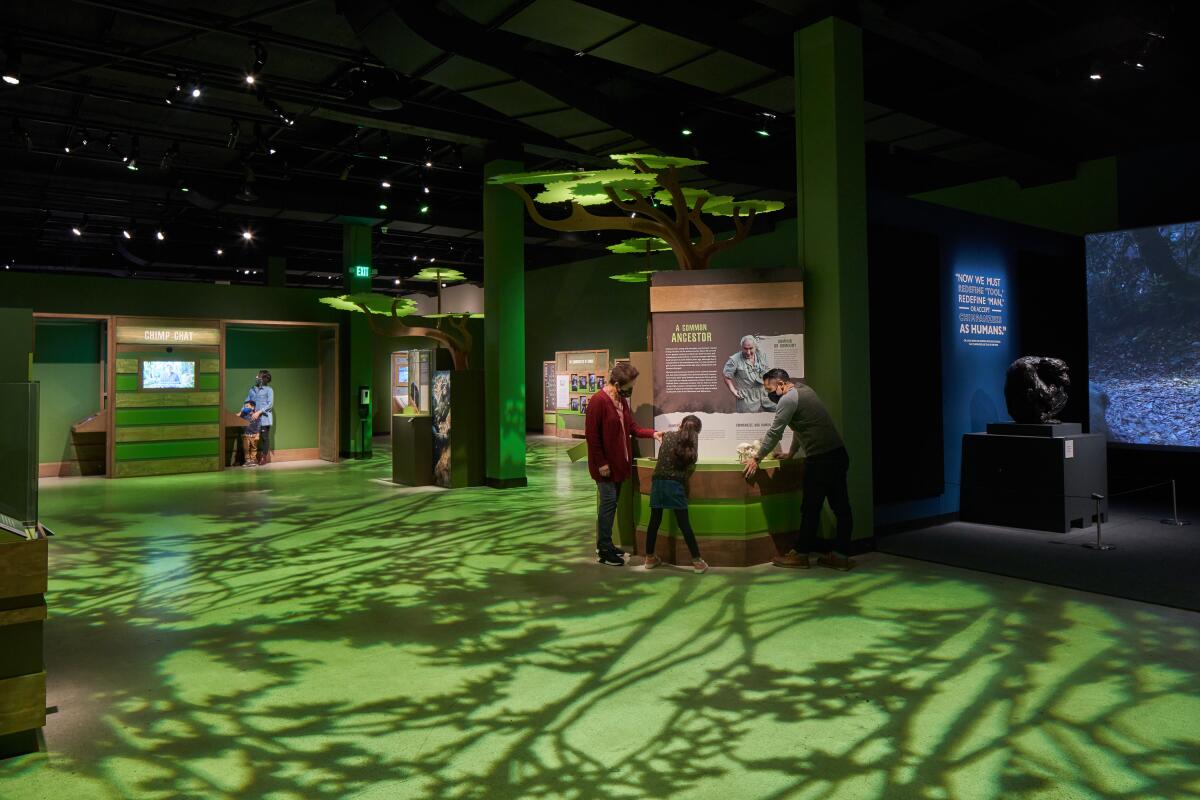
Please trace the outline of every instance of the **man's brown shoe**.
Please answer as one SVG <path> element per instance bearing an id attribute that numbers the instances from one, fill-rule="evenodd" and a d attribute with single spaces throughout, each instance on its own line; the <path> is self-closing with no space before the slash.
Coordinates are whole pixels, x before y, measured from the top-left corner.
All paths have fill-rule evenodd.
<path id="1" fill-rule="evenodd" d="M 787 568 L 800 569 L 808 569 L 810 566 L 808 556 L 798 554 L 794 549 L 784 555 L 775 557 L 772 562 L 775 566 Z"/>
<path id="2" fill-rule="evenodd" d="M 826 553 L 818 557 L 818 564 L 827 567 L 842 571 L 848 571 L 857 565 L 852 559 L 838 554 L 830 553 Z"/>

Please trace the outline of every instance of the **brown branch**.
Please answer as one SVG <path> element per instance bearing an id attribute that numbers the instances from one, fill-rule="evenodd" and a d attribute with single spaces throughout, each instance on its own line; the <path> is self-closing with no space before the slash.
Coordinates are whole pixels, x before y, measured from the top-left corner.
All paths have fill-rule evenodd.
<path id="1" fill-rule="evenodd" d="M 523 188 L 515 184 L 505 184 L 505 187 L 515 192 L 522 198 L 531 217 L 537 224 L 552 230 L 575 232 L 601 230 L 630 230 L 649 235 L 660 236 L 660 227 L 652 222 L 623 217 L 598 216 L 585 211 L 578 203 L 572 202 L 572 212 L 567 218 L 560 220 L 552 220 L 545 217 L 538 211 L 534 200 Z"/>
<path id="2" fill-rule="evenodd" d="M 752 209 L 748 212 L 744 223 L 740 218 L 740 209 L 735 207 L 733 217 L 735 228 L 734 236 L 724 240 L 716 241 L 700 250 L 703 266 L 707 266 L 709 260 L 717 253 L 735 246 L 746 238 L 752 226 L 756 212 Z"/>
<path id="3" fill-rule="evenodd" d="M 708 195 L 700 195 L 697 199 L 695 204 L 688 214 L 689 219 L 696 228 L 700 236 L 700 241 L 697 245 L 702 249 L 712 245 L 716 239 L 710 226 L 703 219 L 701 215 L 702 210 L 708 199 Z"/>

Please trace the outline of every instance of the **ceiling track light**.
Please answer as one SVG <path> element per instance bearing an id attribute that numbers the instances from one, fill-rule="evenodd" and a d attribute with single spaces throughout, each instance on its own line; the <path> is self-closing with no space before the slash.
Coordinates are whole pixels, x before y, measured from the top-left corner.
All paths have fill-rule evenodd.
<path id="1" fill-rule="evenodd" d="M 83 215 L 80 223 L 71 227 L 72 234 L 77 237 L 82 237 L 87 229 L 89 219 L 86 213 Z"/>
<path id="2" fill-rule="evenodd" d="M 22 125 L 19 118 L 14 117 L 12 121 L 11 127 L 13 138 L 20 141 L 24 144 L 26 151 L 33 151 L 33 143 L 32 138 L 28 131 Z"/>
<path id="3" fill-rule="evenodd" d="M 6 43 L 5 48 L 6 57 L 4 69 L 2 75 L 3 83 L 15 86 L 20 84 L 21 80 L 21 53 L 11 36 Z"/>
<path id="4" fill-rule="evenodd" d="M 231 118 L 229 130 L 227 134 L 226 143 L 227 149 L 233 149 L 236 147 L 240 137 L 240 124 L 237 119 Z"/>
<path id="5" fill-rule="evenodd" d="M 131 171 L 137 171 L 139 168 L 137 163 L 140 156 L 140 138 L 136 135 L 132 137 L 129 156 L 126 162 L 126 168 Z"/>
<path id="6" fill-rule="evenodd" d="M 180 143 L 176 139 L 168 148 L 165 152 L 160 162 L 160 169 L 165 170 L 169 170 L 173 168 L 175 160 L 180 156 Z"/>
<path id="7" fill-rule="evenodd" d="M 189 93 L 192 99 L 200 99 L 203 92 L 203 84 L 198 76 L 193 82 L 189 90 Z"/>
<path id="8" fill-rule="evenodd" d="M 136 228 L 136 220 L 131 219 L 128 225 L 121 229 L 121 233 L 124 239 L 131 240 L 134 238 L 134 232 Z"/>
<path id="9" fill-rule="evenodd" d="M 252 86 L 256 84 L 264 68 L 267 57 L 266 50 L 260 42 L 256 41 L 251 41 L 250 46 L 253 52 L 253 60 L 251 65 L 246 74 L 245 81 L 247 84 Z"/>
<path id="10" fill-rule="evenodd" d="M 156 230 L 155 237 L 158 241 L 163 241 L 166 239 L 165 232 L 161 226 Z"/>

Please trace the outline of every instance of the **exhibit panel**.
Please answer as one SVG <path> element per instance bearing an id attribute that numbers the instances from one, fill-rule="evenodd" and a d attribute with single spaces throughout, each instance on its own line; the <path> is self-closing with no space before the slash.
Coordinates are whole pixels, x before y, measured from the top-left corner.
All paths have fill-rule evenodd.
<path id="1" fill-rule="evenodd" d="M 555 435 L 561 438 L 583 438 L 587 404 L 591 395 L 604 387 L 610 368 L 610 354 L 608 350 L 593 350 L 557 351 L 554 366 L 554 407 L 546 411 L 555 415 Z"/>
<path id="2" fill-rule="evenodd" d="M 114 394 L 109 474 L 116 478 L 219 470 L 221 463 L 221 327 L 218 321 L 161 319 L 115 318 Z"/>
<path id="3" fill-rule="evenodd" d="M 762 377 L 769 369 L 782 368 L 797 382 L 804 379 L 804 294 L 800 270 L 758 270 L 746 269 L 697 272 L 663 272 L 652 275 L 651 304 L 654 350 L 654 428 L 667 431 L 689 413 L 697 416 L 704 426 L 700 436 L 702 458 L 735 458 L 739 445 L 757 440 L 768 431 L 776 410 L 762 386 Z M 789 431 L 784 446 L 791 444 Z"/>

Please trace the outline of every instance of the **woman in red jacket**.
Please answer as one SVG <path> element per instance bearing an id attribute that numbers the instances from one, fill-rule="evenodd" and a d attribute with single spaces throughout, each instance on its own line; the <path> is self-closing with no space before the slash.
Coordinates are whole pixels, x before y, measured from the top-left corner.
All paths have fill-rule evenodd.
<path id="1" fill-rule="evenodd" d="M 612 540 L 612 530 L 621 484 L 632 475 L 633 455 L 630 436 L 660 439 L 663 434 L 638 426 L 634 420 L 628 399 L 638 376 L 638 369 L 627 363 L 619 363 L 612 368 L 609 382 L 589 399 L 586 412 L 586 432 L 589 472 L 598 485 L 599 499 L 597 534 L 597 552 L 600 563 L 615 566 L 624 566 L 624 551 L 616 547 Z"/>

